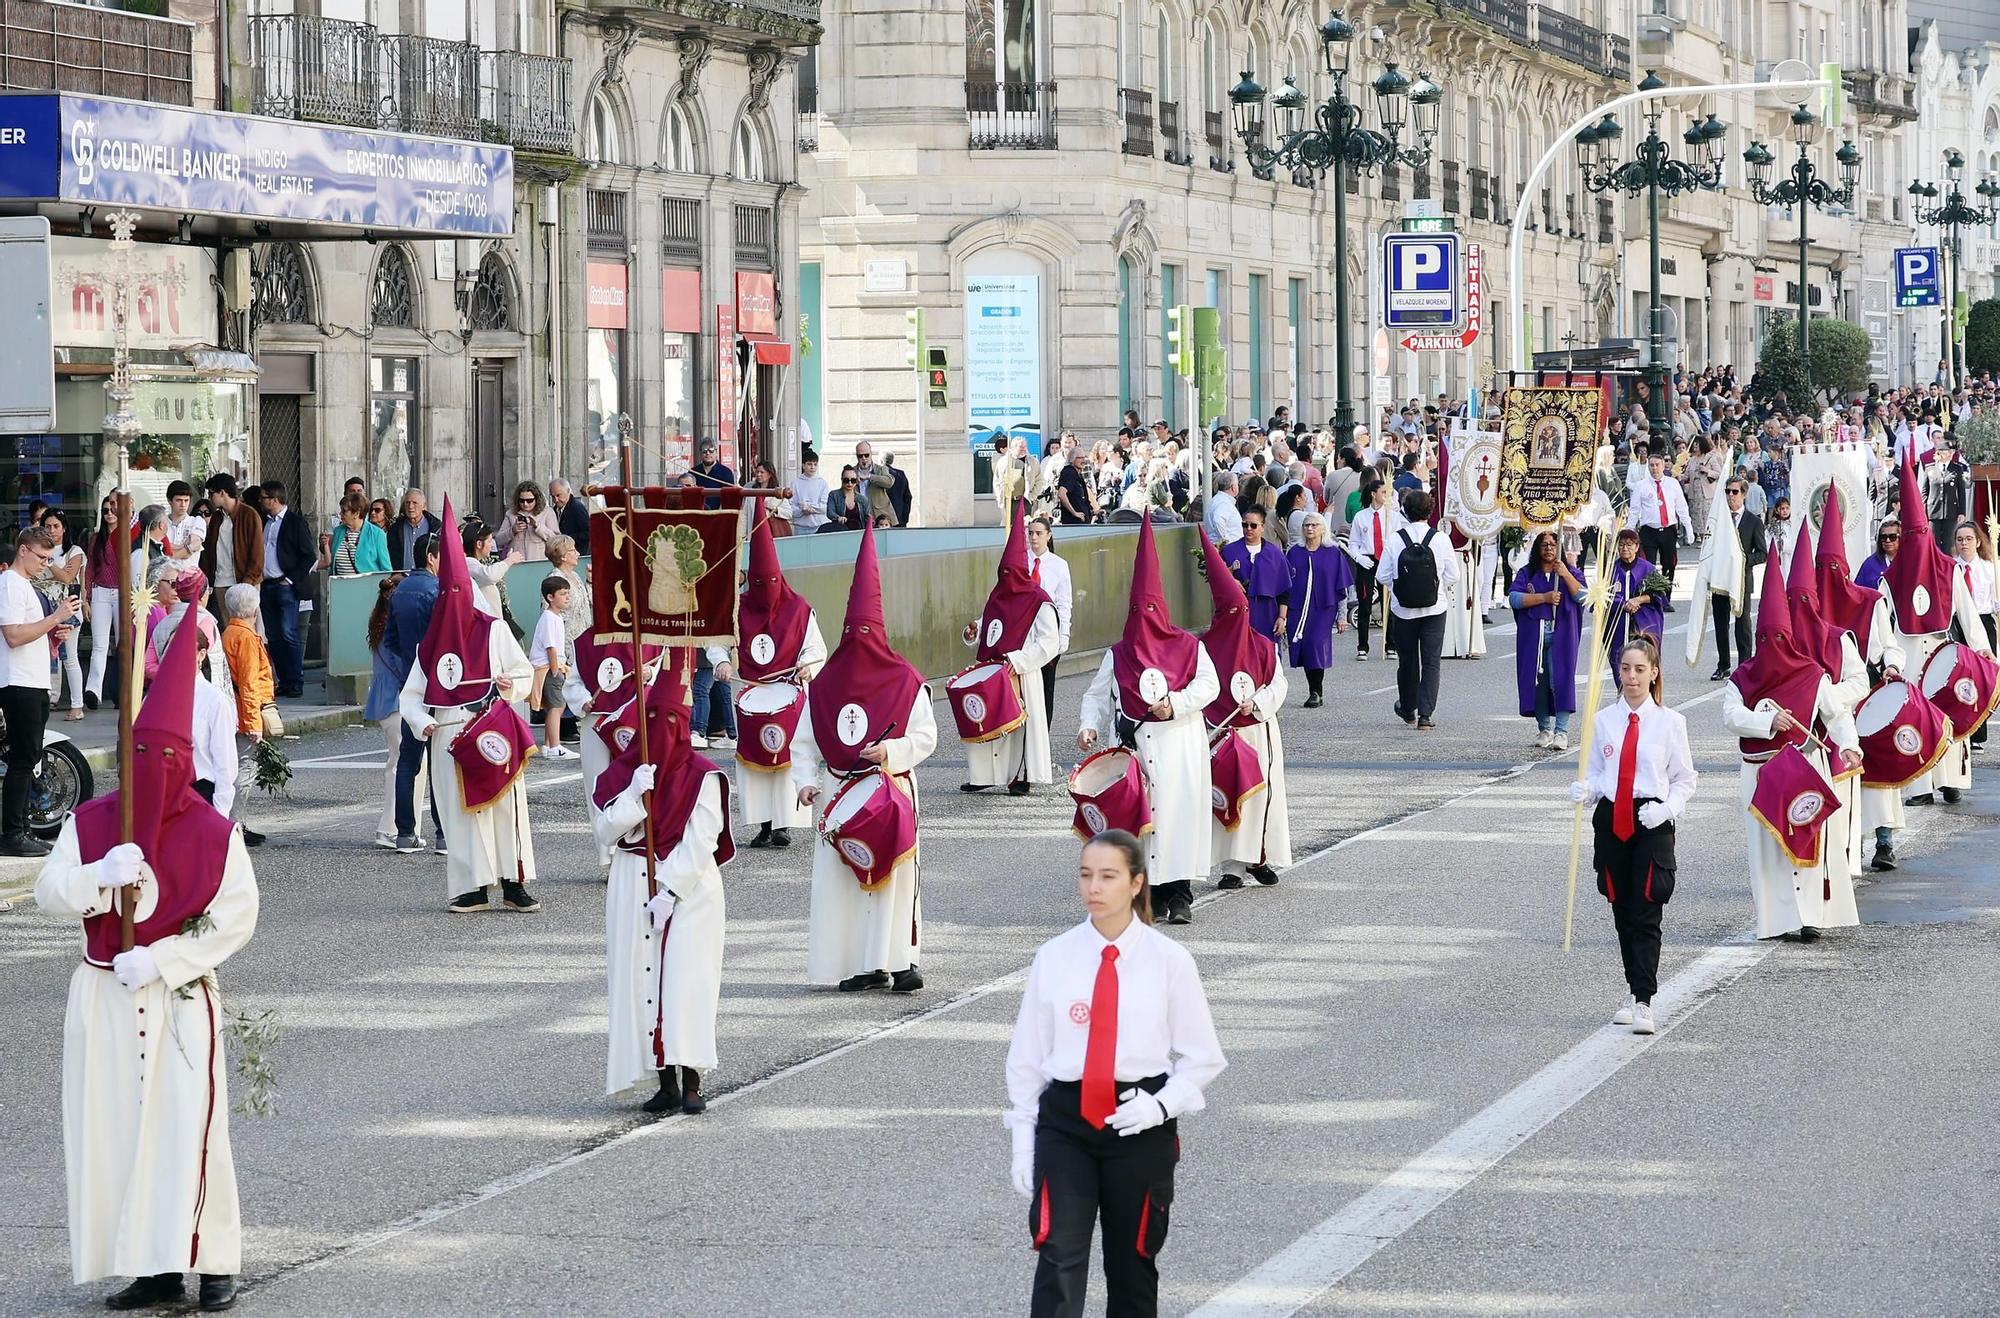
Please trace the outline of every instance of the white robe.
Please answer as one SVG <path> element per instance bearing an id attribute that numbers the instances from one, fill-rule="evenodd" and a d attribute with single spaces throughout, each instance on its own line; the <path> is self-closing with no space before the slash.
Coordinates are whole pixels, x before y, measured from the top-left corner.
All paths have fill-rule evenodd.
<path id="1" fill-rule="evenodd" d="M 1894 631 L 1887 597 L 1883 596 L 1876 601 L 1869 631 L 1868 653 L 1862 657 L 1869 663 L 1885 670 L 1905 671 L 1906 655 L 1900 639 Z M 1865 834 L 1879 828 L 1894 830 L 1905 827 L 1906 817 L 1904 794 L 1909 788 L 1876 788 L 1863 785 L 1861 789 L 1861 825 Z"/>
<path id="2" fill-rule="evenodd" d="M 1025 718 L 1021 726 L 1004 736 L 983 742 L 965 744 L 968 763 L 968 782 L 982 786 L 1006 786 L 1022 775 L 1024 755 L 1027 781 L 1046 785 L 1054 779 L 1047 710 L 1043 700 L 1041 669 L 1061 654 L 1061 640 L 1056 609 L 1051 602 L 1039 607 L 1023 647 L 1005 654 L 1006 661 L 1015 674 Z"/>
<path id="3" fill-rule="evenodd" d="M 1445 604 L 1445 632 L 1442 651 L 1443 658 L 1476 658 L 1485 656 L 1484 607 L 1480 600 L 1481 591 L 1480 546 L 1475 542 L 1455 551 L 1461 568 L 1456 581 L 1441 582 L 1440 597 Z"/>
<path id="4" fill-rule="evenodd" d="M 807 950 L 807 979 L 823 986 L 875 970 L 900 971 L 916 965 L 921 941 L 920 848 L 874 891 L 863 890 L 851 871 L 822 833 L 815 840 Z M 901 726 L 907 734 L 879 742 L 888 755 L 883 767 L 908 794 L 922 816 L 913 770 L 936 750 L 937 728 L 928 690 L 920 687 Z M 795 790 L 814 785 L 820 791 L 813 812 L 817 824 L 843 780 L 826 767 L 819 754 L 808 705 L 794 739 L 790 777 Z"/>
<path id="5" fill-rule="evenodd" d="M 222 1003 L 206 977 L 246 943 L 255 929 L 260 895 L 240 831 L 231 831 L 221 887 L 205 912 L 214 927 L 197 935 L 173 934 L 149 945 L 162 978 L 134 993 L 123 988 L 110 969 L 81 962 L 71 977 L 64 1031 L 63 1120 L 73 1281 L 193 1271 L 218 1276 L 241 1272 L 241 1224 L 229 1129 L 226 1058 L 221 1045 Z M 77 920 L 113 909 L 114 893 L 99 886 L 97 864 L 81 864 L 74 820 L 66 821 L 35 885 L 38 907 L 58 919 Z M 200 1249 L 189 1259 L 195 1235 Z"/>
<path id="6" fill-rule="evenodd" d="M 656 1082 L 659 1066 L 685 1066 L 705 1073 L 717 1064 L 716 1021 L 721 986 L 726 894 L 712 844 L 727 826 L 720 773 L 706 775 L 681 839 L 656 867 L 656 883 L 674 894 L 676 902 L 664 936 L 664 966 L 659 953 L 662 946 L 645 909 L 648 898 L 645 859 L 633 851 L 615 847 L 606 894 L 607 980 L 610 1029 L 605 1091 L 611 1098 Z M 593 823 L 600 844 L 613 845 L 626 834 L 639 834 L 645 806 L 629 787 Z M 661 1033 L 661 1053 L 656 1057 L 652 1040 L 656 1024 Z"/>
<path id="7" fill-rule="evenodd" d="M 536 864 L 529 816 L 525 772 L 500 799 L 478 813 L 466 812 L 450 747 L 473 714 L 468 709 L 432 709 L 423 700 L 429 677 L 420 657 L 412 664 L 398 703 L 404 722 L 419 739 L 430 728 L 430 784 L 448 850 L 446 876 L 448 900 L 509 880 L 531 885 L 536 877 Z M 488 629 L 488 657 L 494 680 L 510 682 L 509 698 L 525 697 L 533 678 L 532 666 L 510 630 L 503 622 Z"/>
<path id="8" fill-rule="evenodd" d="M 1223 869 L 1239 871 L 1259 862 L 1279 870 L 1292 864 L 1282 736 L 1277 717 L 1288 695 L 1288 685 L 1284 664 L 1277 665 L 1272 680 L 1253 695 L 1252 702 L 1258 722 L 1238 729 L 1237 733 L 1256 753 L 1264 773 L 1266 787 L 1246 801 L 1236 830 L 1228 830 L 1211 814 L 1211 853 Z"/>
<path id="9" fill-rule="evenodd" d="M 584 679 L 577 665 L 572 664 L 563 684 L 564 701 L 578 721 L 578 744 L 584 801 L 589 822 L 595 831 L 599 812 L 595 804 L 595 782 L 610 760 L 610 748 L 596 730 L 612 711 L 593 713 L 588 707 L 596 692 Z M 613 849 L 600 841 L 597 845 L 599 867 L 609 867 Z"/>
<path id="10" fill-rule="evenodd" d="M 737 792 L 745 825 L 760 826 L 768 822 L 774 828 L 809 827 L 812 818 L 810 809 L 798 805 L 796 792 L 785 769 L 767 770 L 744 763 L 739 751 L 735 764 Z M 825 662 L 828 651 L 815 614 L 810 614 L 797 657 L 791 662 L 794 668 L 815 670 Z M 738 685 L 737 696 L 749 687 L 746 683 Z"/>
<path id="11" fill-rule="evenodd" d="M 1774 837 L 1750 811 L 1761 763 L 1742 762 L 1739 773 L 1739 802 L 1745 813 L 1749 867 L 1756 913 L 1755 937 L 1770 938 L 1805 927 L 1824 928 L 1856 924 L 1851 887 L 1843 874 L 1830 874 L 1824 863 L 1833 839 L 1822 831 L 1822 864 L 1809 869 L 1795 868 Z M 1769 738 L 1779 706 L 1768 698 L 1753 708 L 1746 706 L 1734 681 L 1723 686 L 1723 725 L 1730 734 L 1745 738 Z M 1838 749 L 1858 749 L 1852 716 L 1843 710 L 1833 681 L 1821 674 L 1814 709 L 1830 743 Z M 1800 749 L 1821 773 L 1832 776 L 1824 754 L 1808 743 Z M 1844 903 L 1827 899 L 1829 881 L 1835 889 L 1846 888 Z"/>
<path id="12" fill-rule="evenodd" d="M 1937 788 L 1969 789 L 1971 782 L 1970 729 L 1954 729 L 1952 742 L 1931 774 L 1913 781 L 1901 790 L 1907 796 L 1921 796 Z M 1886 580 L 1880 586 L 1889 610 L 1890 620 L 1909 658 L 1904 673 L 1907 680 L 1920 687 L 1923 665 L 1936 650 L 1953 639 L 1949 630 L 1924 634 L 1903 633 Z M 1990 655 L 1991 651 L 1974 600 L 1963 576 L 1955 567 L 1952 573 L 1952 616 L 1975 651 Z"/>
<path id="13" fill-rule="evenodd" d="M 1859 798 L 1862 779 L 1857 774 L 1835 782 L 1835 792 L 1841 808 L 1825 822 L 1823 834 L 1823 857 L 1831 874 L 1834 903 L 1839 913 L 1853 918 L 1836 920 L 1837 924 L 1859 924 L 1858 911 L 1854 909 L 1853 880 L 1863 872 L 1863 835 Z M 1835 697 L 1851 720 L 1855 708 L 1870 691 L 1866 666 L 1850 634 L 1841 634 L 1842 665 L 1840 680 L 1834 684 Z"/>
<path id="14" fill-rule="evenodd" d="M 1149 885 L 1206 878 L 1212 867 L 1212 818 L 1211 777 L 1204 710 L 1221 693 L 1218 679 L 1206 649 L 1196 644 L 1197 669 L 1188 686 L 1168 695 L 1174 716 L 1166 722 L 1150 721 L 1139 723 L 1135 749 L 1144 770 L 1153 822 L 1152 830 L 1145 838 Z M 1096 749 L 1117 746 L 1116 713 L 1119 698 L 1112 652 L 1107 651 L 1082 703 L 1081 727 L 1097 731 Z"/>

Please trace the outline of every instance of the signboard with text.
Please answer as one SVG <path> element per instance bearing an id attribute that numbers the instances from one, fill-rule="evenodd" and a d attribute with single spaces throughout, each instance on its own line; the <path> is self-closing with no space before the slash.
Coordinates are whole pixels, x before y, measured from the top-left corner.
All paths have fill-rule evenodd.
<path id="1" fill-rule="evenodd" d="M 777 308 L 775 278 L 771 273 L 739 271 L 735 277 L 737 332 L 748 337 L 775 337 L 777 333 Z"/>
<path id="2" fill-rule="evenodd" d="M 1900 308 L 1940 305 L 1939 280 L 1939 251 L 1933 246 L 1895 249 L 1893 264 L 1895 275 L 1896 306 Z"/>
<path id="3" fill-rule="evenodd" d="M 627 268 L 623 263 L 593 261 L 586 264 L 586 324 L 588 328 L 622 330 L 628 328 L 628 291 Z"/>
<path id="4" fill-rule="evenodd" d="M 969 446 L 983 449 L 997 432 L 1027 439 L 1031 453 L 1042 451 L 1042 353 L 1039 275 L 976 275 L 967 279 L 965 309 L 965 400 Z"/>
<path id="5" fill-rule="evenodd" d="M 1468 348 L 1479 338 L 1483 323 L 1482 302 L 1483 284 L 1483 267 L 1481 247 L 1475 242 L 1466 247 L 1466 284 L 1467 314 L 1464 328 L 1456 332 L 1410 334 L 1402 340 L 1402 347 L 1415 351 L 1460 350 Z"/>
<path id="6" fill-rule="evenodd" d="M 132 291 L 127 324 L 130 348 L 162 350 L 193 344 L 210 345 L 219 341 L 218 317 L 212 284 L 215 262 L 212 250 L 191 246 L 138 243 L 131 248 Z M 115 342 L 110 241 L 57 236 L 51 239 L 54 343 L 64 347 L 114 348 Z"/>
<path id="7" fill-rule="evenodd" d="M 718 304 L 716 308 L 717 380 L 718 423 L 717 428 L 719 460 L 733 469 L 736 448 L 739 377 L 739 367 L 736 349 L 737 329 L 735 308 L 727 304 Z"/>
<path id="8" fill-rule="evenodd" d="M 1395 234 L 1386 235 L 1383 241 L 1384 323 L 1391 329 L 1441 329 L 1457 323 L 1459 302 L 1459 237 L 1454 234 Z"/>

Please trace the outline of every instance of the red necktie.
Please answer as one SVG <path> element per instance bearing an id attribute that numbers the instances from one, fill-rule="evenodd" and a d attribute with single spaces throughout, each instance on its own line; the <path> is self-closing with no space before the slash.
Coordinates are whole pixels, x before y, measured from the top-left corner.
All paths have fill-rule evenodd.
<path id="1" fill-rule="evenodd" d="M 1620 754 L 1612 827 L 1615 836 L 1621 841 L 1629 841 L 1636 831 L 1636 817 L 1634 795 L 1637 761 L 1640 715 L 1635 711 L 1629 715 L 1628 727 Z"/>
<path id="2" fill-rule="evenodd" d="M 1040 563 L 1039 556 L 1032 561 L 1031 568 L 1031 583 L 1038 585 L 1040 573 Z"/>
<path id="3" fill-rule="evenodd" d="M 1669 525 L 1667 509 L 1664 498 L 1663 481 L 1655 480 L 1656 495 L 1659 505 L 1659 524 L 1661 528 L 1665 528 Z"/>
<path id="4" fill-rule="evenodd" d="M 1095 979 L 1090 1007 L 1090 1025 L 1081 1084 L 1080 1113 L 1093 1127 L 1101 1129 L 1116 1107 L 1115 1076 L 1119 998 L 1119 986 L 1115 963 L 1119 953 L 1115 946 L 1108 945 L 1103 949 L 1101 963 Z"/>
<path id="5" fill-rule="evenodd" d="M 1379 559 L 1383 551 L 1383 534 L 1380 512 L 1377 512 L 1373 522 L 1374 557 Z"/>

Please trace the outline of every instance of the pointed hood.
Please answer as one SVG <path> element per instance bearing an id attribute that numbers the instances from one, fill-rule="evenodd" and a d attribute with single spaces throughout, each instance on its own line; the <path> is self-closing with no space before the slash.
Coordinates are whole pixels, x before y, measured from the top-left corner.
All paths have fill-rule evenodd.
<path id="1" fill-rule="evenodd" d="M 1841 643 L 1845 630 L 1829 619 L 1821 606 L 1810 538 L 1802 529 L 1796 539 L 1791 566 L 1787 578 L 1787 593 L 1794 636 L 1800 648 L 1812 656 L 1835 682 L 1841 681 L 1844 659 Z M 1828 503 L 1838 502 L 1831 494 Z"/>
<path id="2" fill-rule="evenodd" d="M 599 774 L 592 787 L 592 799 L 601 811 L 625 791 L 640 764 L 650 762 L 656 766 L 655 785 L 648 799 L 655 858 L 666 858 L 683 838 L 706 775 L 723 773 L 718 765 L 693 750 L 691 738 L 691 651 L 682 647 L 654 672 L 644 691 L 645 756 L 642 760 L 635 713 L 632 734 Z M 716 838 L 701 840 L 713 849 L 718 864 L 730 861 L 736 852 L 729 828 L 729 790 L 726 777 L 723 782 L 723 826 Z M 645 850 L 644 832 L 636 829 L 617 845 L 638 855 Z"/>
<path id="3" fill-rule="evenodd" d="M 486 700 L 494 690 L 488 641 L 490 630 L 496 619 L 479 609 L 452 503 L 446 495 L 443 508 L 437 596 L 425 635 L 418 646 L 416 661 L 427 675 L 424 703 L 435 709 L 463 708 Z"/>
<path id="4" fill-rule="evenodd" d="M 1744 704 L 1753 708 L 1764 700 L 1772 700 L 1809 728 L 1815 723 L 1818 688 L 1827 675 L 1817 659 L 1799 644 L 1794 630 L 1781 553 L 1768 555 L 1758 606 L 1755 657 L 1739 665 L 1729 679 L 1737 687 Z M 1741 738 L 1743 753 L 1753 755 L 1774 751 L 1786 743 L 1799 744 L 1806 739 L 1799 732 L 1771 738 Z"/>
<path id="5" fill-rule="evenodd" d="M 755 682 L 786 679 L 797 665 L 812 613 L 811 605 L 789 587 L 779 564 L 775 539 L 762 497 L 758 498 L 753 514 L 748 575 L 738 614 L 738 667 L 746 681 Z"/>
<path id="6" fill-rule="evenodd" d="M 864 527 L 838 645 L 807 690 L 814 740 L 823 759 L 836 775 L 850 775 L 872 768 L 858 753 L 879 741 L 908 734 L 911 709 L 923 686 L 922 675 L 889 645 L 875 538 L 872 525 Z"/>
<path id="7" fill-rule="evenodd" d="M 1842 506 L 1837 486 L 1829 486 L 1815 558 L 1816 579 L 1820 601 L 1828 621 L 1853 636 L 1858 650 L 1866 658 L 1877 604 L 1881 598 L 1880 592 L 1859 586 L 1853 582 L 1847 554 Z"/>
<path id="8" fill-rule="evenodd" d="M 1902 532 L 1901 544 L 1883 576 L 1883 583 L 1892 601 L 1898 632 L 1909 636 L 1926 635 L 1949 630 L 1952 616 L 1952 560 L 1936 544 L 1919 487 L 1911 448 L 1906 446 L 1899 468 L 1900 491 L 1898 517 Z"/>
<path id="9" fill-rule="evenodd" d="M 1112 649 L 1121 710 L 1126 719 L 1155 722 L 1149 706 L 1192 683 L 1198 669 L 1198 639 L 1174 624 L 1163 591 L 1151 520 L 1140 522 L 1127 616 L 1120 641 Z"/>
<path id="10" fill-rule="evenodd" d="M 1053 604 L 1049 595 L 1031 579 L 1024 503 L 1015 501 L 1011 526 L 999 565 L 996 585 L 990 592 L 979 623 L 977 658 L 982 662 L 998 660 L 1026 645 L 1036 617 L 1043 606 Z"/>
<path id="11" fill-rule="evenodd" d="M 1212 620 L 1200 640 L 1216 672 L 1221 691 L 1204 712 L 1205 721 L 1214 726 L 1255 721 L 1238 716 L 1240 706 L 1273 678 L 1277 664 L 1277 646 L 1271 638 L 1257 634 L 1251 624 L 1248 598 L 1203 527 L 1198 529 L 1213 606 Z"/>

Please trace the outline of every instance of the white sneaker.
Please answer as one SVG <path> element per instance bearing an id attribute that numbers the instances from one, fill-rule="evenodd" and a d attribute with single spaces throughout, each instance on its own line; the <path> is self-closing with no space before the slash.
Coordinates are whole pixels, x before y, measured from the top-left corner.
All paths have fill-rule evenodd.
<path id="1" fill-rule="evenodd" d="M 375 845 L 380 848 L 391 850 L 395 850 L 397 845 L 396 837 L 392 834 L 378 833 L 375 837 Z"/>
<path id="2" fill-rule="evenodd" d="M 708 742 L 711 748 L 733 748 L 735 744 L 734 738 L 725 735 L 711 737 Z"/>
<path id="3" fill-rule="evenodd" d="M 1656 1021 L 1652 1004 L 1636 1004 L 1633 1010 L 1632 1027 L 1634 1034 L 1651 1035 L 1656 1033 Z"/>
<path id="4" fill-rule="evenodd" d="M 581 758 L 579 753 L 565 746 L 559 745 L 552 748 L 546 748 L 541 753 L 542 758 L 554 761 L 567 761 Z"/>
<path id="5" fill-rule="evenodd" d="M 1553 734 L 1549 730 L 1538 729 L 1534 735 L 1532 743 L 1537 749 L 1547 749 L 1551 746 Z"/>
<path id="6" fill-rule="evenodd" d="M 704 734 L 690 734 L 690 743 L 692 747 L 699 749 L 707 749 L 710 745 L 709 739 Z"/>
<path id="7" fill-rule="evenodd" d="M 1631 1025 L 1634 1019 L 1636 999 L 1629 993 L 1623 1004 L 1615 1013 L 1612 1019 L 1613 1025 Z"/>
<path id="8" fill-rule="evenodd" d="M 1570 743 L 1567 732 L 1557 731 L 1552 734 L 1550 745 L 1552 749 L 1558 752 L 1564 752 L 1569 749 Z"/>

